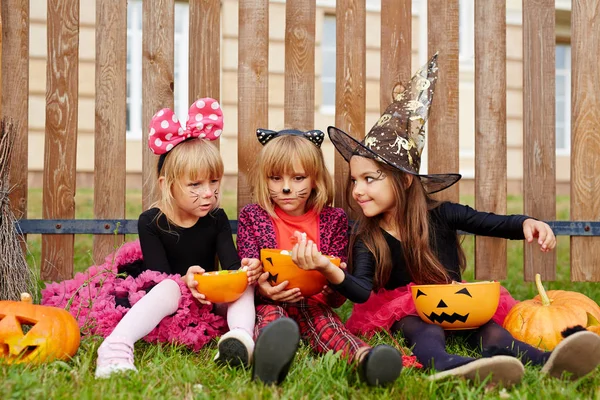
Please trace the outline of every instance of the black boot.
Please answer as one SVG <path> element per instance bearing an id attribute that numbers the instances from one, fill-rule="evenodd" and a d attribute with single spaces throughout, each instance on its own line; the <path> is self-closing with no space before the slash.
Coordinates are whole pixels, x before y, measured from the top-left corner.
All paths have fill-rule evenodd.
<path id="1" fill-rule="evenodd" d="M 266 326 L 257 339 L 255 346 L 252 379 L 261 381 L 265 384 L 279 384 L 285 379 L 298 348 L 300 337 L 298 325 L 291 318 L 280 318 Z"/>
<path id="2" fill-rule="evenodd" d="M 362 380 L 371 386 L 383 385 L 394 382 L 398 377 L 402 369 L 402 358 L 398 350 L 393 347 L 386 345 L 378 345 L 370 350 L 361 361 L 359 367 L 359 372 Z"/>

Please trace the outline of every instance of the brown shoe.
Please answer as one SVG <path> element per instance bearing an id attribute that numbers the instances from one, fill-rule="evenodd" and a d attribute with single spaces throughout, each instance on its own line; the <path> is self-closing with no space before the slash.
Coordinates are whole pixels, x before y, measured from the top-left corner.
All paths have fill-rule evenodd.
<path id="1" fill-rule="evenodd" d="M 485 379 L 491 375 L 489 383 L 501 384 L 506 387 L 514 385 L 522 380 L 524 373 L 524 367 L 520 360 L 514 357 L 502 355 L 486 358 L 481 358 L 458 367 L 431 375 L 428 379 L 432 381 L 440 380 L 450 377 L 461 377 L 469 380 L 480 381 Z"/>
<path id="2" fill-rule="evenodd" d="M 549 358 L 542 368 L 541 372 L 560 379 L 565 372 L 570 373 L 570 379 L 575 380 L 581 378 L 594 370 L 600 363 L 600 336 L 592 332 L 586 331 L 580 331 L 567 337 L 556 346 Z"/>

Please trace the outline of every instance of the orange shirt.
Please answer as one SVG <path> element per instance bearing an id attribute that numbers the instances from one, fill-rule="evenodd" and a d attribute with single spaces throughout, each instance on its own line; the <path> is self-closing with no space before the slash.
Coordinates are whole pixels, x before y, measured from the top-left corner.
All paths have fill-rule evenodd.
<path id="1" fill-rule="evenodd" d="M 316 243 L 319 249 L 319 217 L 313 209 L 300 216 L 290 216 L 276 206 L 275 209 L 275 213 L 280 218 L 272 218 L 274 225 L 278 247 L 280 249 L 291 250 L 293 246 L 291 239 L 295 231 L 304 232 L 307 234 L 307 240 L 311 240 Z"/>

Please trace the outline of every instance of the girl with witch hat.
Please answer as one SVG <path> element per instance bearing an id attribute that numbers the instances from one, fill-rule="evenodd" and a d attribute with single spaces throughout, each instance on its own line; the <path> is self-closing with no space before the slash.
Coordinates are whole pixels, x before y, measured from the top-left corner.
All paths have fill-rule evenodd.
<path id="1" fill-rule="evenodd" d="M 498 309 L 492 320 L 474 330 L 462 331 L 446 331 L 440 326 L 424 322 L 417 314 L 410 287 L 414 284 L 443 284 L 461 280 L 461 273 L 465 267 L 465 259 L 457 235 L 458 229 L 475 234 L 513 239 L 524 239 L 531 244 L 535 239 L 542 252 L 552 251 L 556 244 L 555 236 L 547 224 L 524 215 L 503 216 L 477 211 L 465 205 L 433 200 L 429 195 L 451 186 L 462 177 L 458 174 L 419 175 L 420 158 L 424 143 L 423 126 L 427 118 L 435 87 L 438 71 L 436 54 L 412 79 L 405 89 L 396 85 L 394 100 L 361 143 L 335 127 L 329 127 L 328 133 L 337 150 L 350 163 L 350 175 L 347 190 L 348 203 L 360 209 L 358 223 L 350 243 L 349 272 L 322 264 L 314 266 L 328 278 L 331 286 L 356 304 L 347 323 L 350 332 L 370 335 L 379 330 L 402 333 L 420 363 L 439 372 L 429 377 L 434 380 L 450 376 L 470 378 L 492 376 L 492 381 L 508 385 L 521 381 L 524 371 L 521 361 L 543 366 L 541 372 L 558 377 L 568 371 L 576 379 L 594 370 L 600 362 L 600 337 L 590 332 L 578 332 L 569 336 L 552 352 L 544 352 L 515 339 L 502 326 L 503 319 L 516 301 L 502 287 Z M 478 359 L 447 353 L 445 343 L 448 334 L 464 336 L 469 344 L 481 351 L 483 358 Z M 319 255 L 313 248 L 314 258 Z"/>

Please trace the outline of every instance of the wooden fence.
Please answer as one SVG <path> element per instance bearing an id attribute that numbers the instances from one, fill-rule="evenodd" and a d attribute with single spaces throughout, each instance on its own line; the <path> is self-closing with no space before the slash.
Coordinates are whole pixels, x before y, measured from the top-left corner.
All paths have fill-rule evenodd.
<path id="1" fill-rule="evenodd" d="M 125 164 L 126 114 L 127 0 L 96 0 L 95 192 L 93 221 L 74 221 L 78 96 L 79 0 L 47 0 L 47 79 L 42 221 L 27 220 L 28 104 L 29 0 L 2 0 L 2 113 L 19 123 L 18 143 L 13 153 L 11 181 L 15 188 L 11 199 L 24 233 L 43 232 L 41 274 L 44 280 L 66 279 L 73 275 L 74 233 L 98 233 L 94 240 L 94 260 L 112 251 L 114 223 L 121 221 L 121 233 L 135 232 L 135 222 L 125 220 Z M 595 67 L 600 49 L 600 0 L 572 0 L 572 91 L 571 222 L 552 222 L 557 234 L 571 235 L 571 279 L 600 282 L 600 118 L 600 69 Z M 550 221 L 556 220 L 555 143 L 555 8 L 553 0 L 523 0 L 524 213 Z M 475 192 L 477 209 L 506 213 L 506 0 L 475 1 Z M 267 126 L 268 104 L 269 0 L 239 0 L 238 105 L 238 155 L 238 210 L 251 200 L 247 174 L 259 145 L 254 136 L 255 127 Z M 458 90 L 459 0 L 428 0 L 428 54 L 439 51 L 440 72 L 428 130 L 428 172 L 458 172 L 459 152 Z M 337 0 L 336 9 L 336 126 L 360 139 L 365 134 L 366 42 L 366 0 Z M 286 4 L 285 37 L 285 126 L 303 129 L 314 128 L 316 1 L 288 0 Z M 173 107 L 174 55 L 174 0 L 143 0 L 143 126 L 158 108 Z M 220 95 L 220 43 L 221 4 L 219 0 L 190 0 L 190 22 L 189 71 L 189 98 Z M 411 74 L 411 0 L 381 0 L 381 109 L 388 105 L 388 94 L 395 82 L 408 80 Z M 506 241 L 500 239 L 477 237 L 476 242 L 476 279 L 504 279 L 507 273 Z M 529 281 L 539 271 L 546 280 L 555 279 L 556 255 L 525 249 L 524 277 Z M 336 154 L 335 165 L 336 204 L 344 206 L 343 185 L 348 165 Z M 143 136 L 143 182 L 149 182 L 156 160 L 145 145 L 147 132 Z M 458 201 L 458 185 L 442 193 L 443 198 Z M 143 208 L 148 206 L 152 197 L 149 186 L 143 186 Z"/>

